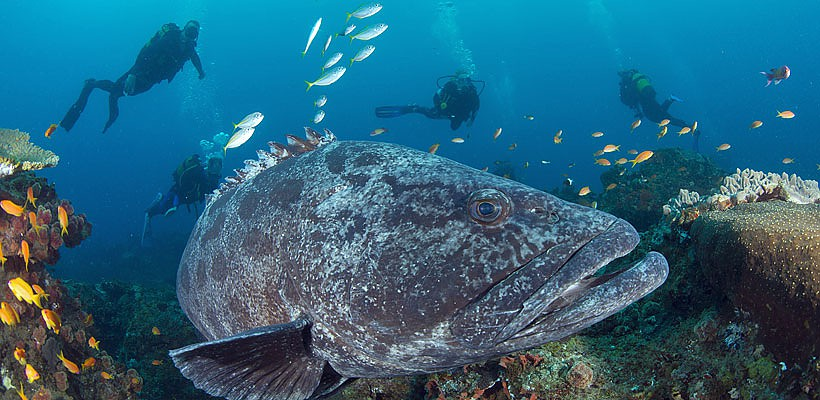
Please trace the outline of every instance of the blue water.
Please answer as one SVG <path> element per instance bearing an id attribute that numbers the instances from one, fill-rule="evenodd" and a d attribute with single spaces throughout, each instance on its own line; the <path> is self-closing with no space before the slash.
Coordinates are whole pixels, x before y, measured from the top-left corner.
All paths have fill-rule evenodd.
<path id="1" fill-rule="evenodd" d="M 318 78 L 323 61 L 320 50 L 328 34 L 343 29 L 345 13 L 359 5 L 359 1 L 156 1 L 122 2 L 6 1 L 0 6 L 0 126 L 32 132 L 33 141 L 61 156 L 60 165 L 41 173 L 56 184 L 59 196 L 69 199 L 94 225 L 93 235 L 77 250 L 62 250 L 65 260 L 76 260 L 63 274 L 92 280 L 116 275 L 114 270 L 78 267 L 77 257 L 92 258 L 99 247 L 137 248 L 144 211 L 157 192 L 164 192 L 171 185 L 171 172 L 185 156 L 200 151 L 199 140 L 212 138 L 251 111 L 261 111 L 267 116 L 248 144 L 228 152 L 223 174 L 240 167 L 270 140 L 283 140 L 284 133 L 300 133 L 314 115 L 313 101 L 321 94 L 328 94 L 327 117 L 319 126 L 332 129 L 340 139 L 363 140 L 376 127 L 387 127 L 390 132 L 376 138 L 425 150 L 433 143 L 442 143 L 438 154 L 482 169 L 498 160 L 511 162 L 520 181 L 541 189 L 558 187 L 566 174 L 600 192 L 602 167 L 593 165 L 592 153 L 606 144 L 621 144 L 622 150 L 667 147 L 691 148 L 691 134 L 680 138 L 672 131 L 659 142 L 649 120 L 631 135 L 632 112 L 618 100 L 618 69 L 634 67 L 651 76 L 660 101 L 672 93 L 686 100 L 671 107 L 672 114 L 688 121 L 698 120 L 702 131 L 701 150 L 727 169 L 741 168 L 794 173 L 808 179 L 818 179 L 817 132 L 820 104 L 815 81 L 820 74 L 818 3 L 808 2 L 689 1 L 685 2 L 625 1 L 383 1 L 383 11 L 358 26 L 384 21 L 390 26 L 386 33 L 370 42 L 377 47 L 372 57 L 351 67 L 338 83 L 305 91 L 304 81 Z M 170 84 L 163 82 L 144 94 L 120 99 L 120 118 L 106 134 L 100 134 L 107 115 L 107 94 L 97 90 L 71 133 L 59 129 L 50 140 L 42 136 L 49 124 L 57 122 L 75 100 L 85 78 L 115 79 L 131 66 L 142 45 L 167 21 L 182 25 L 191 18 L 202 24 L 198 50 L 208 77 L 201 82 L 189 63 Z M 414 103 L 430 106 L 436 78 L 461 68 L 474 69 L 474 78 L 487 81 L 475 125 L 452 132 L 446 122 L 413 115 L 387 120 L 374 117 L 375 106 Z M 182 210 L 170 218 L 155 217 L 155 240 L 189 232 L 197 215 Z M 765 80 L 758 72 L 788 64 L 793 76 L 779 85 L 764 88 Z M 324 17 L 322 28 L 306 58 L 300 56 L 311 26 L 318 17 Z M 328 52 L 344 51 L 347 59 L 364 44 L 339 37 Z M 775 119 L 777 109 L 796 112 L 793 120 Z M 562 128 L 565 142 L 553 145 L 551 136 Z M 763 119 L 764 127 L 749 132 L 749 122 Z M 713 147 L 730 142 L 731 150 L 717 154 Z M 504 133 L 494 142 L 491 134 L 500 126 Z M 455 135 L 468 139 L 462 144 L 449 143 Z M 606 132 L 602 139 L 589 137 L 594 130 Z M 782 165 L 784 156 L 796 159 L 794 164 Z M 511 143 L 519 144 L 515 151 L 506 150 Z"/>

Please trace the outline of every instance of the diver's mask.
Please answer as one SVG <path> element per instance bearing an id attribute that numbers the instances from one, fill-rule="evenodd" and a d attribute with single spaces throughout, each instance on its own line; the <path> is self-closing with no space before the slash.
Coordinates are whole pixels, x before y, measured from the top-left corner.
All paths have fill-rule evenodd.
<path id="1" fill-rule="evenodd" d="M 184 40 L 192 42 L 197 41 L 199 32 L 200 24 L 196 21 L 191 19 L 185 26 L 183 30 L 183 36 Z"/>

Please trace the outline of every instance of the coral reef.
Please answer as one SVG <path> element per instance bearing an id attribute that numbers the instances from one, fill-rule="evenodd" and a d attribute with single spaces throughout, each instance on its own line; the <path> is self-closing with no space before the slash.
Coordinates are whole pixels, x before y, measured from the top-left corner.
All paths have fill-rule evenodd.
<path id="1" fill-rule="evenodd" d="M 59 161 L 59 157 L 52 152 L 41 148 L 33 144 L 29 141 L 30 137 L 28 133 L 17 130 L 13 130 L 0 128 L 0 178 L 11 175 L 17 172 L 37 170 L 57 165 Z"/>
<path id="2" fill-rule="evenodd" d="M 200 341 L 194 328 L 181 310 L 177 301 L 175 288 L 169 284 L 151 288 L 118 282 L 106 281 L 96 284 L 73 282 L 66 283 L 68 290 L 82 302 L 85 308 L 93 313 L 95 324 L 90 331 L 110 352 L 113 358 L 126 364 L 140 379 L 140 399 L 216 399 L 194 388 L 191 382 L 182 376 L 168 356 L 168 351 Z M 158 334 L 152 332 L 155 326 Z"/>
<path id="3" fill-rule="evenodd" d="M 697 192 L 681 189 L 677 196 L 670 199 L 663 207 L 663 213 L 667 220 L 687 227 L 703 212 L 713 210 L 725 210 L 740 204 L 767 201 L 776 199 L 798 204 L 820 204 L 820 191 L 817 180 L 804 180 L 796 175 L 766 173 L 749 169 L 737 169 L 735 173 L 724 177 L 719 188 L 702 193 L 714 193 L 708 196 L 701 195 Z"/>
<path id="4" fill-rule="evenodd" d="M 4 268 L 0 269 L 0 281 L 5 282 L 0 298 L 7 308 L 0 311 L 5 317 L 12 313 L 16 318 L 6 318 L 7 326 L 3 328 L 0 338 L 0 353 L 5 355 L 0 361 L 0 367 L 7 398 L 14 398 L 22 387 L 25 395 L 33 399 L 137 399 L 139 376 L 127 376 L 124 367 L 115 363 L 96 363 L 97 358 L 104 360 L 107 356 L 106 351 L 91 348 L 87 341 L 87 331 L 93 324 L 93 319 L 83 313 L 77 300 L 65 294 L 65 287 L 45 269 L 45 265 L 53 263 L 58 259 L 60 245 L 76 246 L 90 234 L 90 225 L 83 215 L 77 215 L 68 201 L 58 199 L 54 190 L 45 179 L 36 177 L 31 173 L 21 173 L 0 179 L 0 198 L 16 203 L 0 214 L 0 239 L 6 260 Z M 66 211 L 67 233 L 61 234 L 62 227 L 58 219 L 58 207 Z M 37 371 L 39 378 L 32 381 L 27 380 L 27 369 Z"/>
<path id="5" fill-rule="evenodd" d="M 820 353 L 820 206 L 779 201 L 738 204 L 730 210 L 706 212 L 693 224 L 691 231 L 701 269 L 710 282 L 727 295 L 736 306 L 750 313 L 754 320 L 761 325 L 761 338 L 768 348 L 780 357 L 791 362 L 805 362 L 805 356 Z"/>
<path id="6" fill-rule="evenodd" d="M 21 252 L 22 239 L 29 245 L 30 258 L 52 266 L 59 258 L 58 249 L 63 245 L 75 247 L 91 234 L 91 225 L 84 214 L 76 214 L 70 201 L 58 199 L 53 185 L 49 185 L 45 178 L 37 177 L 31 172 L 0 178 L 0 200 L 9 200 L 18 205 L 24 205 L 24 212 L 19 217 L 0 210 L 0 243 L 3 253 L 8 259 L 6 266 L 25 265 L 23 257 L 10 257 Z M 58 215 L 60 205 L 65 210 L 68 218 L 67 233 L 63 234 Z M 26 199 L 29 187 L 35 199 L 34 205 Z M 29 213 L 35 213 L 34 221 Z"/>

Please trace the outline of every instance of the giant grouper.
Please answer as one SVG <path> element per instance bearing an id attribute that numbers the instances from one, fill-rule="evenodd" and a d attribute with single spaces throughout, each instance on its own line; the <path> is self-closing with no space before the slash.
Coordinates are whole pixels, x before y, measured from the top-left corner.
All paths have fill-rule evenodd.
<path id="1" fill-rule="evenodd" d="M 595 209 L 573 204 L 514 181 L 483 172 L 439 156 L 388 143 L 336 140 L 328 130 L 323 136 L 306 127 L 307 139 L 288 136 L 287 146 L 271 142 L 271 152 L 259 151 L 259 161 L 251 161 L 212 196 L 192 233 L 181 260 L 177 278 L 178 298 L 184 312 L 207 341 L 170 352 L 181 373 L 209 394 L 230 399 L 313 399 L 325 397 L 358 377 L 382 377 L 428 373 L 491 359 L 569 336 L 617 312 L 661 286 L 669 272 L 664 256 L 653 251 L 629 269 L 605 275 L 595 273 L 609 262 L 630 252 L 640 242 L 636 230 L 626 221 Z"/>

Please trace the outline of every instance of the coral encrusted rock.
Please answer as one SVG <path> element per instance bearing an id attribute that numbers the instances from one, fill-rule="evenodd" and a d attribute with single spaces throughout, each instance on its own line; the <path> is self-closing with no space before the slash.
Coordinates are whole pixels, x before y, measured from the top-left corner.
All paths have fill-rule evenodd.
<path id="1" fill-rule="evenodd" d="M 26 171 L 37 170 L 57 165 L 59 158 L 55 153 L 41 148 L 33 144 L 29 141 L 30 137 L 28 133 L 17 130 L 13 130 L 0 128 L 0 177 L 7 176 L 20 171 Z"/>
<path id="2" fill-rule="evenodd" d="M 724 292 L 737 308 L 750 313 L 761 328 L 761 337 L 768 349 L 785 360 L 803 362 L 808 357 L 820 353 L 820 205 L 775 201 L 742 204 L 725 211 L 711 211 L 703 214 L 692 226 L 691 233 L 695 241 L 696 257 L 705 276 L 717 287 Z"/>

